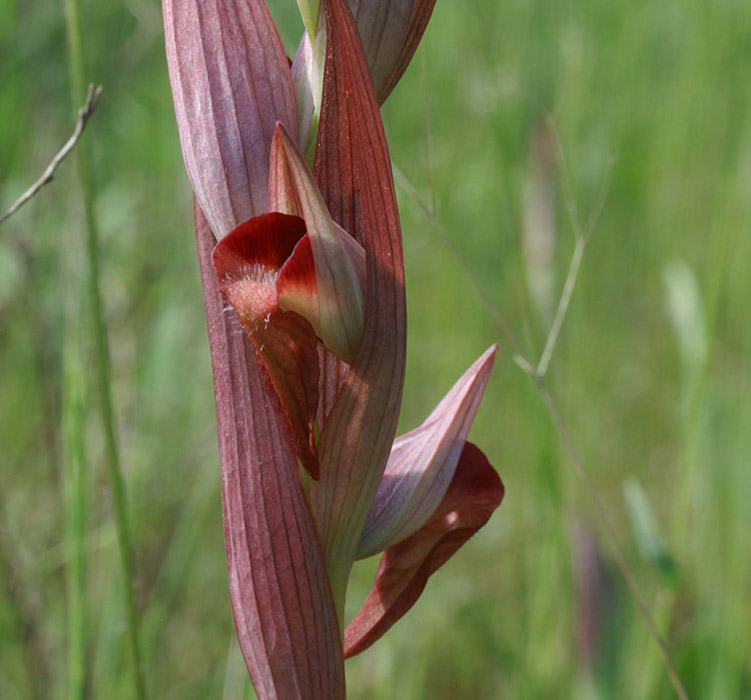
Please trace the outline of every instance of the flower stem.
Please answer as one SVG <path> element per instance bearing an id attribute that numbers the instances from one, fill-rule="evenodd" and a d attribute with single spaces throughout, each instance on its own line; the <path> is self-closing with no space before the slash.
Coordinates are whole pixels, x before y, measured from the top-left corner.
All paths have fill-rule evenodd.
<path id="1" fill-rule="evenodd" d="M 88 270 L 85 292 L 89 303 L 94 342 L 94 360 L 100 411 L 104 434 L 105 455 L 109 476 L 122 573 L 129 644 L 131 650 L 136 697 L 140 700 L 147 698 L 140 645 L 139 619 L 133 586 L 133 573 L 130 532 L 126 496 L 115 431 L 111 391 L 109 348 L 100 285 L 100 271 L 98 229 L 94 209 L 94 189 L 87 143 L 81 141 L 77 155 L 78 171 L 82 195 L 86 232 L 86 251 Z M 80 13 L 78 0 L 65 0 L 66 27 L 68 38 L 69 64 L 74 105 L 80 103 L 86 92 Z"/>

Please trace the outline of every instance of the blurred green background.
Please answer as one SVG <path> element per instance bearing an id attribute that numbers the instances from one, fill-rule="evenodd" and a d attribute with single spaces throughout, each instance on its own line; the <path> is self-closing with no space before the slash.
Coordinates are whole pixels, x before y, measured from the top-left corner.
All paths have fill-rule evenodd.
<path id="1" fill-rule="evenodd" d="M 654 643 L 622 578 L 600 523 L 534 385 L 516 364 L 475 284 L 500 308 L 531 360 L 539 358 L 574 247 L 575 229 L 566 204 L 568 190 L 583 223 L 606 185 L 604 206 L 593 232 L 549 374 L 553 394 L 691 698 L 751 698 L 751 74 L 751 5 L 745 0 L 569 0 L 440 0 L 422 47 L 383 112 L 394 162 L 429 205 L 471 274 L 471 280 L 415 197 L 403 186 L 398 187 L 406 253 L 410 336 L 402 430 L 416 426 L 468 365 L 492 342 L 501 341 L 501 354 L 471 437 L 484 448 L 506 483 L 506 500 L 491 522 L 432 579 L 416 607 L 374 647 L 347 665 L 350 698 L 673 698 Z M 93 156 L 105 301 L 113 365 L 113 392 L 135 544 L 135 587 L 142 618 L 147 681 L 153 698 L 250 698 L 234 635 L 227 592 L 211 375 L 193 237 L 190 193 L 181 160 L 165 64 L 159 3 L 155 0 L 82 0 L 87 77 L 105 87 L 100 107 L 84 136 Z M 61 383 L 64 324 L 85 268 L 80 190 L 72 157 L 47 189 L 0 229 L 0 697 L 59 698 L 66 692 L 66 615 Z M 0 0 L 0 209 L 5 209 L 36 178 L 70 133 L 73 125 L 62 2 Z M 86 528 L 89 695 L 95 698 L 133 698 L 116 540 L 94 387 L 90 384 L 84 399 L 89 505 Z M 290 54 L 302 29 L 293 0 L 270 1 Z M 347 608 L 353 614 L 368 590 L 376 561 L 356 568 Z"/>

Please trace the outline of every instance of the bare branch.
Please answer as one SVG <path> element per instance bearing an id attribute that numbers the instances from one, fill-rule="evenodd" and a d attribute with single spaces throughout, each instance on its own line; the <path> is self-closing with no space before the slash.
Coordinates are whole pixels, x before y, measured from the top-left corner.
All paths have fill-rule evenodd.
<path id="1" fill-rule="evenodd" d="M 611 159 L 606 175 L 601 186 L 597 201 L 583 231 L 580 223 L 577 209 L 572 193 L 563 147 L 554 121 L 551 116 L 549 120 L 555 137 L 559 155 L 560 169 L 563 174 L 564 188 L 564 196 L 576 237 L 576 242 L 574 251 L 558 306 L 537 369 L 537 374 L 544 377 L 546 373 L 556 345 L 569 305 L 577 279 L 585 248 L 594 230 L 608 195 L 612 177 L 612 171 L 615 159 Z"/>
<path id="2" fill-rule="evenodd" d="M 95 86 L 90 83 L 85 104 L 79 109 L 77 122 L 74 131 L 71 136 L 58 153 L 54 157 L 38 180 L 22 195 L 15 202 L 9 209 L 0 216 L 0 225 L 16 212 L 39 192 L 42 188 L 53 180 L 57 169 L 65 158 L 73 149 L 80 138 L 86 125 L 97 107 L 102 90 L 102 86 Z"/>
<path id="3" fill-rule="evenodd" d="M 563 177 L 563 195 L 566 206 L 569 213 L 577 240 L 583 236 L 581 225 L 575 200 L 574 198 L 565 154 L 554 117 L 551 114 L 548 118 L 548 122 L 555 139 L 560 171 Z"/>
<path id="4" fill-rule="evenodd" d="M 570 301 L 577 279 L 586 243 L 586 239 L 580 236 L 577 240 L 564 287 L 558 305 L 537 370 L 538 374 L 543 378 L 546 374 Z"/>
<path id="5" fill-rule="evenodd" d="M 567 204 L 576 233 L 577 244 L 557 312 L 540 365 L 541 371 L 535 368 L 523 353 L 516 337 L 501 312 L 494 304 L 451 239 L 433 210 L 401 171 L 394 165 L 396 180 L 423 211 L 441 240 L 447 247 L 477 291 L 515 353 L 514 361 L 532 380 L 560 437 L 577 474 L 584 483 L 589 497 L 607 540 L 614 553 L 617 564 L 634 598 L 652 637 L 658 648 L 667 673 L 677 697 L 681 700 L 688 700 L 688 696 L 678 675 L 665 642 L 650 611 L 643 594 L 630 568 L 608 517 L 606 508 L 592 482 L 569 432 L 547 387 L 545 375 L 574 287 L 584 250 L 604 204 L 610 182 L 611 170 L 609 170 L 600 192 L 600 196 L 584 231 L 581 228 L 568 181 L 565 183 Z"/>
<path id="6" fill-rule="evenodd" d="M 539 376 L 545 376 L 556 345 L 577 279 L 584 251 L 598 220 L 608 194 L 612 176 L 613 161 L 611 161 L 607 174 L 602 184 L 597 202 L 588 220 L 585 230 L 582 233 L 578 220 L 575 207 L 569 206 L 569 210 L 575 230 L 578 232 L 574 251 L 561 297 L 556 311 L 537 370 Z"/>
<path id="7" fill-rule="evenodd" d="M 603 208 L 609 192 L 612 179 L 612 173 L 617 157 L 612 156 L 608 164 L 608 169 L 600 189 L 597 200 L 588 220 L 582 236 L 587 244 L 595 228 Z"/>

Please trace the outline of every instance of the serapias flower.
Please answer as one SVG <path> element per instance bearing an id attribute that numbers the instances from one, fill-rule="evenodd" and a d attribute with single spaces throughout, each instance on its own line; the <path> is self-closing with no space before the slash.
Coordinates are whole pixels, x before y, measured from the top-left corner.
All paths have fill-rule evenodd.
<path id="1" fill-rule="evenodd" d="M 429 18 L 435 0 L 353 0 L 357 23 L 345 0 L 301 1 L 307 32 L 295 63 L 310 80 L 296 80 L 263 0 L 163 0 L 167 54 L 184 159 L 196 197 L 196 227 L 213 366 L 222 475 L 222 494 L 231 600 L 241 647 L 259 698 L 339 698 L 344 696 L 343 658 L 365 650 L 413 605 L 431 574 L 486 522 L 503 497 L 503 484 L 482 453 L 466 439 L 488 380 L 497 349 L 493 346 L 473 364 L 421 427 L 394 440 L 405 376 L 406 310 L 401 235 L 390 161 L 378 108 L 406 67 Z M 342 637 L 344 598 L 353 561 L 384 551 L 371 594 Z"/>
<path id="2" fill-rule="evenodd" d="M 268 213 L 249 219 L 220 241 L 212 254 L 220 289 L 236 311 L 245 331 L 254 343 L 271 384 L 279 399 L 280 420 L 298 457 L 312 478 L 318 479 L 319 470 L 315 447 L 314 431 L 318 401 L 319 361 L 316 336 L 324 346 L 347 363 L 352 363 L 362 335 L 364 318 L 365 251 L 353 238 L 333 222 L 300 152 L 279 123 L 276 128 L 271 148 Z"/>

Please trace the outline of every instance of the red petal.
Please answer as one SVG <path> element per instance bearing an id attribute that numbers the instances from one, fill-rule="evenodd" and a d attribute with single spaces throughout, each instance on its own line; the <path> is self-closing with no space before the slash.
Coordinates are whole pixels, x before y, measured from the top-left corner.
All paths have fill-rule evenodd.
<path id="1" fill-rule="evenodd" d="M 265 367 L 268 387 L 280 397 L 275 404 L 282 420 L 282 428 L 304 466 L 314 480 L 320 477 L 314 439 L 314 429 L 318 400 L 319 367 L 316 337 L 309 323 L 297 314 L 280 312 L 275 285 L 279 270 L 305 233 L 305 223 L 297 217 L 276 213 L 270 213 L 248 220 L 235 229 L 216 246 L 212 256 L 221 291 L 235 309 L 244 328 L 252 340 Z"/>
<path id="2" fill-rule="evenodd" d="M 367 276 L 364 336 L 354 361 L 321 432 L 318 451 L 322 466 L 322 480 L 311 486 L 311 504 L 328 561 L 352 561 L 367 513 L 383 473 L 396 429 L 404 378 L 406 346 L 406 316 L 403 257 L 400 228 L 389 155 L 377 102 L 363 50 L 351 13 L 343 0 L 324 0 L 327 26 L 327 50 L 322 108 L 315 168 L 316 178 L 333 219 L 361 243 L 366 251 Z"/>
<path id="3" fill-rule="evenodd" d="M 431 519 L 419 530 L 405 541 L 387 550 L 382 557 L 372 589 L 361 609 L 345 631 L 345 659 L 366 650 L 412 607 L 423 591 L 429 577 L 441 566 L 480 528 L 484 525 L 501 502 L 504 494 L 504 487 L 496 472 L 479 449 L 471 443 L 466 443 L 449 489 Z"/>
<path id="4" fill-rule="evenodd" d="M 213 262 L 220 279 L 228 277 L 239 279 L 246 276 L 244 271 L 249 264 L 258 264 L 268 270 L 276 272 L 283 266 L 306 231 L 304 222 L 298 217 L 272 212 L 249 219 L 238 226 L 217 245 L 213 254 Z"/>
<path id="5" fill-rule="evenodd" d="M 164 0 L 163 7 L 167 59 L 182 149 L 187 172 L 198 201 L 217 239 L 223 237 L 239 223 L 266 210 L 269 151 L 275 124 L 281 120 L 293 134 L 297 132 L 294 90 L 288 61 L 264 0 Z"/>
<path id="6" fill-rule="evenodd" d="M 262 389 L 253 347 L 241 329 L 234 311 L 226 312 L 210 257 L 215 242 L 207 223 L 196 206 L 196 228 L 213 368 L 222 477 L 222 499 L 230 593 L 239 643 L 259 698 L 344 699 L 344 675 L 340 635 L 317 535 L 301 489 L 295 461 L 280 432 L 271 403 L 275 399 Z"/>

